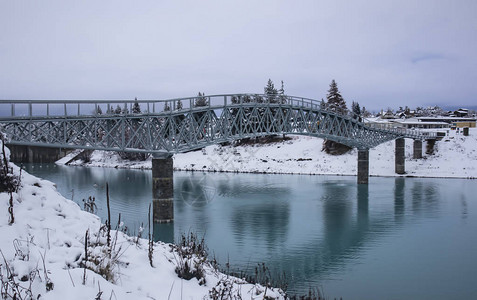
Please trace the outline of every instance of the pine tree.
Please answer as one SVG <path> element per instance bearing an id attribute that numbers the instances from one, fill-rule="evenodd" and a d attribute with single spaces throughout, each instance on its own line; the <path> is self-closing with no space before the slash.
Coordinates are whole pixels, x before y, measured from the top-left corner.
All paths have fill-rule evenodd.
<path id="1" fill-rule="evenodd" d="M 169 106 L 168 102 L 165 102 L 164 107 L 164 111 L 170 111 L 171 109 L 170 104 Z"/>
<path id="2" fill-rule="evenodd" d="M 330 89 L 328 90 L 327 99 L 327 105 L 328 109 L 337 113 L 343 114 L 347 114 L 347 109 L 345 100 L 344 100 L 339 91 L 336 83 L 334 79 L 333 79 L 330 85 Z M 325 140 L 323 144 L 323 151 L 329 154 L 336 155 L 340 155 L 345 153 L 352 149 L 348 146 L 331 140 Z"/>
<path id="3" fill-rule="evenodd" d="M 326 104 L 323 98 L 322 97 L 320 104 L 320 109 L 322 109 L 322 110 L 326 109 Z"/>
<path id="4" fill-rule="evenodd" d="M 208 105 L 208 101 L 206 97 L 205 98 L 205 93 L 203 93 L 199 92 L 197 98 L 195 100 L 195 107 L 201 107 L 206 106 Z"/>
<path id="5" fill-rule="evenodd" d="M 135 101 L 132 108 L 132 113 L 135 114 L 139 114 L 141 113 L 141 109 L 137 99 L 137 98 L 136 96 Z"/>
<path id="6" fill-rule="evenodd" d="M 114 114 L 119 115 L 122 113 L 122 110 L 120 106 L 119 107 L 119 103 L 114 111 Z"/>
<path id="7" fill-rule="evenodd" d="M 278 92 L 273 83 L 271 79 L 269 79 L 267 85 L 264 89 L 264 94 L 267 96 L 266 99 L 268 103 L 275 103 L 277 102 L 277 98 Z"/>
<path id="8" fill-rule="evenodd" d="M 330 89 L 328 90 L 327 99 L 327 103 L 329 107 L 330 110 L 339 113 L 343 114 L 347 113 L 347 108 L 345 100 L 344 100 L 339 91 L 336 83 L 334 79 L 333 79 L 330 85 Z"/>
<path id="9" fill-rule="evenodd" d="M 176 108 L 177 110 L 181 110 L 183 107 L 182 101 L 180 100 L 178 100 L 176 104 Z"/>
<path id="10" fill-rule="evenodd" d="M 360 106 L 358 102 L 354 102 L 353 100 L 352 105 L 352 109 L 353 117 L 354 119 L 358 119 L 361 120 L 361 111 Z"/>
<path id="11" fill-rule="evenodd" d="M 366 118 L 372 115 L 371 114 L 371 113 L 366 110 L 365 106 L 364 105 L 361 111 L 361 115 Z"/>

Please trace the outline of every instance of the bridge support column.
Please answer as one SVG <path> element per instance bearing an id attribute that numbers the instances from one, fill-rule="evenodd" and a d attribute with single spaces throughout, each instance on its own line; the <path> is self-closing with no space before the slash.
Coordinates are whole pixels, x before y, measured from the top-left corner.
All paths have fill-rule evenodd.
<path id="1" fill-rule="evenodd" d="M 19 145 L 5 144 L 9 148 L 11 152 L 10 161 L 18 163 L 52 163 L 62 158 L 70 152 L 72 151 L 63 149 L 47 147 L 35 146 L 29 146 Z"/>
<path id="2" fill-rule="evenodd" d="M 154 156 L 152 160 L 152 177 L 153 211 L 153 223 L 165 223 L 172 222 L 174 218 L 173 193 L 173 162 L 172 155 L 167 154 L 163 156 Z"/>
<path id="3" fill-rule="evenodd" d="M 399 138 L 395 140 L 395 172 L 398 174 L 405 174 L 405 142 L 404 138 Z"/>
<path id="4" fill-rule="evenodd" d="M 413 147 L 413 158 L 416 159 L 421 159 L 422 157 L 422 141 L 420 140 L 414 140 Z"/>
<path id="5" fill-rule="evenodd" d="M 357 183 L 360 184 L 368 184 L 369 172 L 369 149 L 358 149 L 358 162 L 357 179 Z"/>

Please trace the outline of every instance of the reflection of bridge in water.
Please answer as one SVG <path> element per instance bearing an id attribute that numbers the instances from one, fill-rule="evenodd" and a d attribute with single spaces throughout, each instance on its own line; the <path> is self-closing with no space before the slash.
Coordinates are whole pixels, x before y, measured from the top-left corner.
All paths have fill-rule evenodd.
<path id="1" fill-rule="evenodd" d="M 317 199 L 321 204 L 316 216 L 317 222 L 299 221 L 305 234 L 298 238 L 293 237 L 297 229 L 290 231 L 290 225 L 297 222 L 290 211 L 298 199 L 290 200 L 289 207 L 282 202 L 279 195 L 274 206 L 262 221 L 258 218 L 265 215 L 260 211 L 267 208 L 249 206 L 236 211 L 230 211 L 228 216 L 232 228 L 242 231 L 235 237 L 236 243 L 240 243 L 240 236 L 246 236 L 247 242 L 258 241 L 266 248 L 267 265 L 273 270 L 272 274 L 279 275 L 286 269 L 287 277 L 292 279 L 298 285 L 302 285 L 298 290 L 308 290 L 308 282 L 321 281 L 346 268 L 358 258 L 364 255 L 384 238 L 388 237 L 414 220 L 417 213 L 432 216 L 438 204 L 436 197 L 437 190 L 434 184 L 424 184 L 419 180 L 412 180 L 401 178 L 389 179 L 394 181 L 394 189 L 390 186 L 383 187 L 376 185 L 355 185 L 345 181 L 325 181 L 319 185 Z M 387 197 L 382 208 L 376 210 L 376 205 L 372 205 L 369 201 L 379 199 L 381 193 L 386 190 L 391 192 L 384 193 Z M 307 226 L 316 226 L 320 227 L 318 234 Z M 284 199 L 288 197 L 285 191 Z"/>
<path id="2" fill-rule="evenodd" d="M 306 282 L 312 276 L 321 280 L 346 267 L 346 264 L 361 256 L 378 240 L 389 235 L 398 228 L 404 227 L 413 215 L 406 215 L 411 210 L 414 215 L 423 213 L 431 215 L 438 204 L 435 200 L 436 189 L 428 186 L 424 187 L 420 181 L 412 181 L 412 188 L 406 189 L 406 178 L 394 178 L 394 199 L 391 198 L 394 205 L 387 207 L 388 212 L 391 208 L 394 212 L 394 219 L 385 213 L 381 215 L 369 211 L 369 198 L 376 199 L 376 195 L 369 195 L 369 185 L 359 185 L 355 186 L 349 185 L 323 184 L 324 193 L 321 198 L 323 202 L 323 213 L 324 233 L 321 239 L 310 240 L 308 245 L 301 247 L 299 252 L 294 253 L 288 257 L 284 256 L 276 256 L 270 265 L 278 264 L 283 260 L 293 261 L 292 268 L 289 275 L 305 289 L 309 288 Z M 410 191 L 412 196 L 405 202 L 405 195 Z M 336 201 L 336 195 L 340 195 L 341 200 Z M 413 205 L 406 210 L 405 205 Z"/>
<path id="3" fill-rule="evenodd" d="M 379 178 L 370 185 L 357 185 L 345 179 L 333 180 L 325 180 L 316 186 L 316 199 L 306 203 L 306 208 L 295 206 L 300 201 L 287 185 L 275 181 L 269 185 L 256 185 L 253 190 L 247 190 L 246 181 L 242 182 L 233 174 L 233 179 L 228 187 L 219 185 L 227 180 L 219 180 L 217 195 L 223 194 L 228 200 L 217 206 L 211 212 L 206 203 L 202 209 L 191 208 L 184 199 L 176 198 L 176 212 L 181 220 L 192 218 L 196 221 L 179 221 L 175 229 L 190 230 L 190 225 L 202 220 L 206 221 L 195 229 L 211 238 L 213 246 L 221 248 L 225 244 L 232 248 L 221 254 L 222 264 L 229 255 L 242 266 L 246 264 L 248 269 L 241 269 L 252 275 L 257 262 L 266 262 L 273 275 L 281 275 L 286 269 L 286 276 L 295 283 L 291 290 L 308 290 L 310 282 L 322 281 L 347 268 L 375 247 L 379 247 L 380 241 L 411 225 L 422 216 L 433 217 L 438 210 L 438 189 L 435 183 L 427 180 L 399 178 Z M 161 230 L 158 235 L 174 237 L 174 230 L 172 224 L 158 224 L 156 228 Z M 220 231 L 215 226 L 226 227 L 233 231 Z M 307 210 L 306 216 L 296 214 L 303 209 Z M 314 189 L 307 184 L 305 194 Z M 194 174 L 197 180 L 205 175 Z M 257 202 L 254 195 L 262 195 Z M 218 210 L 221 215 L 219 219 L 215 214 Z M 229 208 L 229 201 L 233 201 L 234 205 Z M 220 175 L 211 173 L 212 178 Z M 179 183 L 187 179 L 177 179 Z M 218 231 L 228 236 L 219 235 Z M 220 222 L 228 222 L 228 226 Z"/>
<path id="4" fill-rule="evenodd" d="M 369 149 L 387 141 L 396 140 L 396 173 L 404 174 L 404 138 L 414 138 L 414 156 L 419 159 L 422 155 L 422 140 L 435 138 L 435 136 L 401 128 L 381 128 L 376 125 L 362 122 L 360 117 L 344 113 L 319 101 L 304 98 L 278 95 L 237 94 L 239 95 L 218 95 L 166 100 L 122 101 L 62 101 L 30 100 L 0 101 L 0 126 L 10 146 L 37 146 L 68 149 L 81 149 L 152 153 L 154 220 L 158 222 L 173 221 L 173 188 L 172 175 L 173 167 L 172 154 L 201 148 L 209 145 L 242 139 L 277 134 L 292 134 L 312 136 L 332 140 L 358 149 L 358 183 L 367 183 L 369 172 Z"/>

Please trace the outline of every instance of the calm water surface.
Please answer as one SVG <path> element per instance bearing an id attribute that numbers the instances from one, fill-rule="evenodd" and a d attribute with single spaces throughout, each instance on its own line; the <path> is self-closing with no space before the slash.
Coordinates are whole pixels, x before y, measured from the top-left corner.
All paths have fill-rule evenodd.
<path id="1" fill-rule="evenodd" d="M 175 223 L 167 225 L 155 225 L 155 238 L 167 241 L 177 240 L 181 233 L 190 231 L 205 235 L 208 247 L 223 266 L 229 260 L 232 269 L 251 272 L 258 262 L 265 262 L 274 275 L 285 272 L 290 283 L 288 290 L 305 294 L 309 288 L 319 287 L 328 298 L 341 297 L 345 299 L 477 299 L 477 181 L 453 179 L 391 178 L 370 178 L 369 186 L 357 186 L 355 177 L 175 172 Z M 82 206 L 82 199 L 95 195 L 99 214 L 103 219 L 106 214 L 105 183 L 109 182 L 113 216 L 121 214 L 121 218 L 132 233 L 136 232 L 141 224 L 147 224 L 147 213 L 151 197 L 151 171 L 72 167 L 32 164 L 25 166 L 28 172 L 57 183 L 59 192 Z"/>

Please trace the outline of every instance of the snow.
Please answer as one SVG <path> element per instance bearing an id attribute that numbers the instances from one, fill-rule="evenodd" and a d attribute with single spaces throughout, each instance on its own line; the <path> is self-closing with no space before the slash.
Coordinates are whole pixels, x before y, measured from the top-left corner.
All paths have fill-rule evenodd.
<path id="1" fill-rule="evenodd" d="M 250 284 L 218 272 L 209 265 L 205 265 L 206 285 L 199 285 L 198 279 L 184 280 L 176 276 L 175 269 L 178 263 L 177 252 L 171 245 L 159 242 L 154 244 L 153 267 L 148 262 L 148 241 L 125 235 L 120 231 L 111 231 L 116 246 L 111 249 L 113 259 L 103 255 L 107 251 L 103 227 L 98 217 L 81 210 L 78 205 L 60 195 L 53 183 L 21 172 L 21 188 L 13 196 L 15 222 L 9 226 L 9 193 L 0 193 L 0 251 L 0 267 L 3 280 L 8 280 L 6 266 L 10 268 L 17 283 L 28 288 L 31 281 L 32 294 L 35 299 L 41 293 L 41 299 L 94 299 L 100 293 L 104 299 L 206 299 L 213 288 L 227 288 L 226 280 L 233 283 L 232 288 L 245 299 L 264 299 L 264 293 L 273 298 L 284 299 L 278 290 Z M 293 135 L 291 140 L 262 145 L 234 146 L 211 146 L 199 151 L 174 155 L 175 168 L 183 170 L 210 171 L 356 175 L 356 149 L 342 156 L 331 156 L 322 152 L 322 139 Z M 406 140 L 406 164 L 407 176 L 477 178 L 477 130 L 472 128 L 468 137 L 452 132 L 445 139 L 437 143 L 435 155 L 424 155 L 423 159 L 412 159 L 412 140 Z M 394 142 L 388 142 L 370 150 L 370 175 L 375 176 L 399 176 L 394 173 Z M 104 260 L 100 263 L 112 263 L 113 279 L 109 282 L 99 274 L 86 269 L 86 281 L 83 285 L 84 270 L 81 266 L 84 255 L 86 229 L 90 234 L 90 240 L 98 242 L 90 246 L 91 252 Z M 114 153 L 95 151 L 90 162 L 85 165 L 98 166 L 140 168 L 150 168 L 151 161 L 139 162 L 123 162 Z M 20 176 L 20 168 L 10 163 L 15 175 Z M 45 290 L 49 279 L 54 285 L 51 291 Z"/>
<path id="2" fill-rule="evenodd" d="M 303 174 L 344 175 L 357 175 L 357 150 L 353 149 L 349 153 L 339 156 L 329 155 L 322 151 L 323 139 L 303 136 L 291 136 L 291 140 L 267 144 L 260 144 L 241 146 L 227 146 L 213 145 L 198 151 L 174 155 L 174 166 L 175 170 L 235 172 L 270 173 Z M 412 159 L 413 143 L 412 139 L 406 139 L 406 158 L 405 162 L 406 176 L 428 177 L 463 178 L 477 178 L 477 128 L 470 128 L 468 137 L 451 130 L 443 140 L 437 142 L 435 146 L 435 153 L 431 155 L 425 154 L 426 143 L 423 143 L 423 159 Z M 380 145 L 370 150 L 369 170 L 370 176 L 403 176 L 394 173 L 394 140 Z M 123 161 L 113 152 L 94 151 L 90 162 L 86 163 L 79 161 L 71 163 L 75 165 L 124 168 L 134 168 L 151 169 L 151 159 L 141 162 Z"/>
<path id="3" fill-rule="evenodd" d="M 13 279 L 22 286 L 28 288 L 31 282 L 32 297 L 36 299 L 39 294 L 42 299 L 94 299 L 100 294 L 103 299 L 208 299 L 209 292 L 219 284 L 223 289 L 226 283 L 234 283 L 230 286 L 245 299 L 265 299 L 265 294 L 272 299 L 283 299 L 283 295 L 276 289 L 266 289 L 259 285 L 249 284 L 239 279 L 227 276 L 217 271 L 209 265 L 204 265 L 206 285 L 199 285 L 198 279 L 184 280 L 176 276 L 175 269 L 179 261 L 177 251 L 173 251 L 171 245 L 159 242 L 154 244 L 153 267 L 150 266 L 148 258 L 148 240 L 128 236 L 119 231 L 111 231 L 116 246 L 111 247 L 111 258 L 105 255 L 107 251 L 104 232 L 100 220 L 97 216 L 81 210 L 78 205 L 60 195 L 53 183 L 33 176 L 21 171 L 21 187 L 17 193 L 12 193 L 14 205 L 13 209 L 15 220 L 10 226 L 8 209 L 10 193 L 0 193 L 0 251 L 0 267 L 2 280 L 8 281 L 7 264 L 14 275 Z M 89 242 L 91 252 L 89 256 L 98 255 L 102 265 L 111 263 L 115 280 L 108 281 L 100 275 L 90 270 L 86 270 L 86 281 L 83 285 L 84 270 L 81 266 L 85 251 L 85 234 L 88 229 L 90 237 Z M 54 284 L 52 291 L 46 291 L 47 279 Z M 10 164 L 15 175 L 19 176 L 20 170 L 17 166 Z"/>

